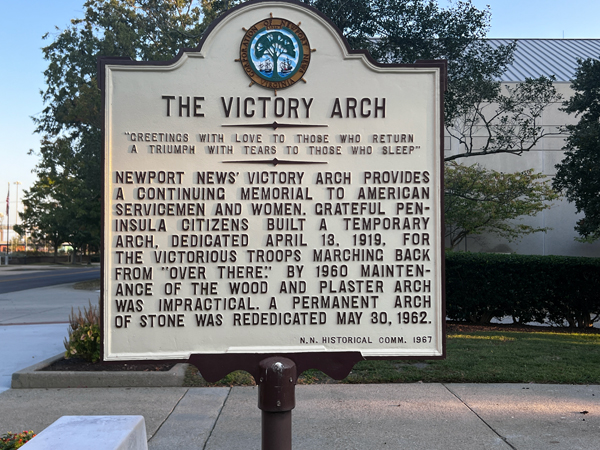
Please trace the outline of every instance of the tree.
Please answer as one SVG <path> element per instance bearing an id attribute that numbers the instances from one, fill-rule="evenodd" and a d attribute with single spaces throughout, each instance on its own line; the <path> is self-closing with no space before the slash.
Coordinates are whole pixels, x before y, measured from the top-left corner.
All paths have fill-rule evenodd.
<path id="1" fill-rule="evenodd" d="M 101 100 L 96 78 L 98 56 L 112 56 L 146 60 L 164 60 L 173 58 L 181 48 L 196 47 L 207 24 L 202 21 L 202 9 L 196 0 L 159 1 L 155 0 L 89 0 L 84 3 L 85 15 L 83 19 L 72 20 L 71 25 L 60 32 L 49 45 L 43 48 L 44 57 L 49 63 L 44 73 L 47 86 L 42 95 L 46 107 L 35 119 L 37 130 L 43 137 L 39 163 L 36 168 L 38 179 L 30 191 L 25 193 L 27 207 L 23 227 L 36 236 L 53 242 L 55 249 L 63 242 L 68 242 L 76 249 L 81 250 L 86 247 L 98 248 L 100 243 L 101 191 Z M 235 3 L 230 0 L 205 3 L 208 14 L 215 14 L 211 8 L 226 8 Z"/>
<path id="2" fill-rule="evenodd" d="M 544 109 L 549 105 L 560 100 L 551 79 L 546 77 L 525 80 L 514 87 L 503 87 L 498 80 L 512 60 L 516 43 L 494 48 L 485 41 L 491 18 L 489 7 L 479 10 L 468 1 L 459 1 L 446 8 L 441 8 L 435 1 L 419 0 L 304 0 L 328 16 L 343 32 L 352 47 L 368 49 L 376 60 L 386 63 L 413 63 L 419 60 L 448 59 L 448 84 L 445 96 L 445 116 L 447 132 L 458 140 L 460 150 L 445 159 L 450 160 L 467 157 L 501 153 L 521 154 L 533 148 L 542 137 L 551 133 L 539 126 L 539 120 Z"/>
<path id="3" fill-rule="evenodd" d="M 77 159 L 73 154 L 70 142 L 64 138 L 59 138 L 54 141 L 44 141 L 41 148 L 42 160 L 36 167 L 38 178 L 30 190 L 25 190 L 23 200 L 24 212 L 19 214 L 23 224 L 15 228 L 22 234 L 28 229 L 33 238 L 50 243 L 54 249 L 54 256 L 56 261 L 58 249 L 62 243 L 69 242 L 76 248 L 81 247 L 80 231 L 83 223 L 94 218 L 99 210 L 96 205 L 88 203 L 96 197 L 81 191 L 86 182 L 75 176 L 79 169 L 75 163 Z M 99 234 L 92 240 L 99 243 Z M 86 219 L 80 220 L 81 215 Z"/>
<path id="4" fill-rule="evenodd" d="M 61 210 L 57 201 L 53 199 L 50 184 L 47 179 L 45 183 L 38 181 L 33 188 L 28 191 L 23 201 L 25 212 L 20 214 L 22 221 L 21 225 L 15 225 L 15 229 L 19 234 L 24 234 L 25 230 L 29 231 L 32 238 L 36 241 L 48 243 L 54 248 L 54 262 L 56 262 L 58 248 L 64 242 L 68 241 L 68 231 L 66 227 L 67 219 L 65 216 L 65 211 Z"/>
<path id="5" fill-rule="evenodd" d="M 568 133 L 565 148 L 565 158 L 556 166 L 557 172 L 553 184 L 556 189 L 564 193 L 568 201 L 575 203 L 577 212 L 584 212 L 584 217 L 578 220 L 575 229 L 580 236 L 580 240 L 587 242 L 592 242 L 600 238 L 600 60 L 589 58 L 578 62 L 578 67 L 571 85 L 575 93 L 569 100 L 565 102 L 563 111 L 580 117 L 578 124 L 565 126 Z"/>
<path id="6" fill-rule="evenodd" d="M 542 128 L 539 123 L 543 111 L 561 98 L 554 87 L 552 78 L 543 77 L 526 80 L 513 86 L 503 86 L 498 80 L 512 61 L 516 43 L 492 48 L 485 40 L 491 18 L 489 7 L 479 10 L 468 1 L 459 1 L 447 8 L 440 8 L 435 1 L 387 0 L 305 0 L 330 17 L 343 32 L 353 48 L 367 48 L 376 60 L 387 63 L 413 63 L 419 60 L 448 59 L 448 80 L 444 109 L 446 130 L 459 144 L 459 150 L 446 157 L 447 162 L 469 157 L 504 153 L 518 155 L 533 148 L 543 137 L 554 132 Z M 464 166 L 449 162 L 446 168 L 445 207 L 448 236 L 452 249 L 468 235 L 489 231 L 509 239 L 516 239 L 522 235 L 546 230 L 509 221 L 521 215 L 533 215 L 550 206 L 546 201 L 554 198 L 547 181 L 541 182 L 543 176 L 529 171 L 507 174 L 486 170 L 479 166 Z"/>
<path id="7" fill-rule="evenodd" d="M 447 8 L 440 8 L 436 2 L 428 0 L 303 0 L 329 17 L 341 30 L 353 48 L 369 50 L 375 59 L 384 63 L 412 63 L 418 60 L 446 58 L 449 63 L 448 86 L 445 98 L 445 113 L 448 129 L 460 134 L 459 141 L 466 148 L 457 157 L 506 152 L 518 154 L 531 148 L 544 133 L 534 120 L 544 107 L 556 97 L 548 80 L 531 80 L 503 94 L 498 79 L 512 59 L 515 44 L 493 48 L 484 41 L 491 18 L 489 7 L 479 10 L 468 1 L 460 1 Z M 47 150 L 41 152 L 38 174 L 43 188 L 48 167 L 52 166 L 64 145 L 68 145 L 76 170 L 68 172 L 78 183 L 71 193 L 72 203 L 80 206 L 70 227 L 75 231 L 69 238 L 74 245 L 81 246 L 88 240 L 95 246 L 99 240 L 101 122 L 100 95 L 96 85 L 96 60 L 98 55 L 124 57 L 142 60 L 165 60 L 174 57 L 181 48 L 196 47 L 207 25 L 221 13 L 238 4 L 242 0 L 86 0 L 84 18 L 75 20 L 42 50 L 49 66 L 44 73 L 48 88 L 42 93 L 46 106 L 36 120 L 38 132 L 44 136 Z M 485 151 L 474 151 L 472 135 L 480 128 L 488 130 L 487 142 L 480 146 Z M 488 106 L 495 103 L 500 105 L 499 113 Z M 39 200 L 42 211 L 45 205 L 37 194 Z"/>
<path id="8" fill-rule="evenodd" d="M 551 206 L 549 202 L 558 197 L 552 188 L 549 180 L 542 174 L 536 174 L 532 169 L 508 174 L 486 169 L 477 164 L 469 166 L 459 164 L 455 162 L 448 162 L 445 171 L 445 205 L 446 237 L 450 248 L 454 248 L 469 235 L 491 232 L 511 241 L 528 234 L 547 230 L 513 221 L 522 216 L 532 216 Z"/>
<path id="9" fill-rule="evenodd" d="M 464 87 L 471 92 L 466 95 L 470 100 L 454 106 L 453 121 L 446 125 L 447 133 L 458 141 L 460 148 L 459 152 L 445 158 L 446 162 L 466 157 L 505 153 L 521 156 L 523 152 L 531 150 L 543 137 L 558 133 L 545 130 L 540 124 L 543 111 L 551 104 L 559 101 L 561 97 L 553 85 L 553 78 L 543 77 L 535 79 L 529 78 L 513 87 L 507 85 L 502 89 L 499 83 L 491 83 L 483 93 L 480 86 L 472 85 Z"/>

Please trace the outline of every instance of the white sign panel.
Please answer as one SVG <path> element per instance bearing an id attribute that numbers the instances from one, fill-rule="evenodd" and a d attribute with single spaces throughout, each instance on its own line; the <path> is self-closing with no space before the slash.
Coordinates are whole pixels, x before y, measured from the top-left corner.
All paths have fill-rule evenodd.
<path id="1" fill-rule="evenodd" d="M 236 9 L 217 23 L 196 51 L 186 51 L 167 64 L 108 61 L 103 65 L 105 113 L 104 212 L 104 356 L 106 360 L 185 359 L 192 354 L 329 352 L 359 351 L 366 357 L 438 357 L 443 355 L 443 288 L 441 114 L 443 65 L 378 66 L 363 53 L 351 53 L 329 21 L 300 5 L 269 1 Z"/>

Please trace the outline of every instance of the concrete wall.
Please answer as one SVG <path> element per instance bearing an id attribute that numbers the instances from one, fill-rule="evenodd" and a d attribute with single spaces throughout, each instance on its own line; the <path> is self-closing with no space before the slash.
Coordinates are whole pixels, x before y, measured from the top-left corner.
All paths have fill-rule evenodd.
<path id="1" fill-rule="evenodd" d="M 494 235 L 490 234 L 469 237 L 466 243 L 462 242 L 457 249 L 462 250 L 489 252 L 504 252 L 526 254 L 580 256 L 596 257 L 600 256 L 600 241 L 592 244 L 579 243 L 573 239 L 578 236 L 574 229 L 576 222 L 582 215 L 577 215 L 574 204 L 562 199 L 554 202 L 551 208 L 540 213 L 536 216 L 524 218 L 522 222 L 540 227 L 548 227 L 552 229 L 546 233 L 536 233 L 523 237 L 519 242 L 509 242 Z M 555 165 L 564 157 L 563 147 L 565 142 L 565 134 L 560 134 L 545 137 L 531 150 L 520 156 L 501 154 L 466 158 L 462 158 L 458 162 L 469 165 L 476 163 L 488 168 L 503 172 L 516 172 L 532 168 L 537 172 L 541 172 L 551 177 L 556 173 Z M 561 101 L 548 107 L 544 112 L 542 118 L 543 127 L 547 133 L 559 133 L 559 127 L 577 122 L 577 118 L 559 110 L 562 106 Z M 447 138 L 445 152 L 447 156 L 460 152 L 457 141 Z M 563 99 L 568 99 L 572 94 L 569 83 L 555 83 L 557 90 L 563 95 Z"/>

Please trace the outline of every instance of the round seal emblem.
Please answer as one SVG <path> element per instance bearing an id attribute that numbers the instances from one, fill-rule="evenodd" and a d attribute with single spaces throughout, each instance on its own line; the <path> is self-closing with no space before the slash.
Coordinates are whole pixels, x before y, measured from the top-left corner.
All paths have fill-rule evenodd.
<path id="1" fill-rule="evenodd" d="M 240 60 L 245 72 L 255 83 L 270 89 L 280 89 L 288 87 L 302 79 L 310 63 L 310 47 L 306 36 L 299 26 L 285 19 L 277 18 L 269 18 L 254 24 L 245 34 L 240 45 Z"/>

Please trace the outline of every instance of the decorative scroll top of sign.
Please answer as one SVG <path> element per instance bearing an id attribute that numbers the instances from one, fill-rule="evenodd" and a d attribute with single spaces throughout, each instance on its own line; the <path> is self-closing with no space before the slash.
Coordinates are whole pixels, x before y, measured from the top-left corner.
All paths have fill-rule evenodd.
<path id="1" fill-rule="evenodd" d="M 247 75 L 256 83 L 269 89 L 280 89 L 289 87 L 302 79 L 310 63 L 310 46 L 306 36 L 299 26 L 285 19 L 272 17 L 256 23 L 246 32 L 242 40 L 240 50 L 240 60 Z"/>

